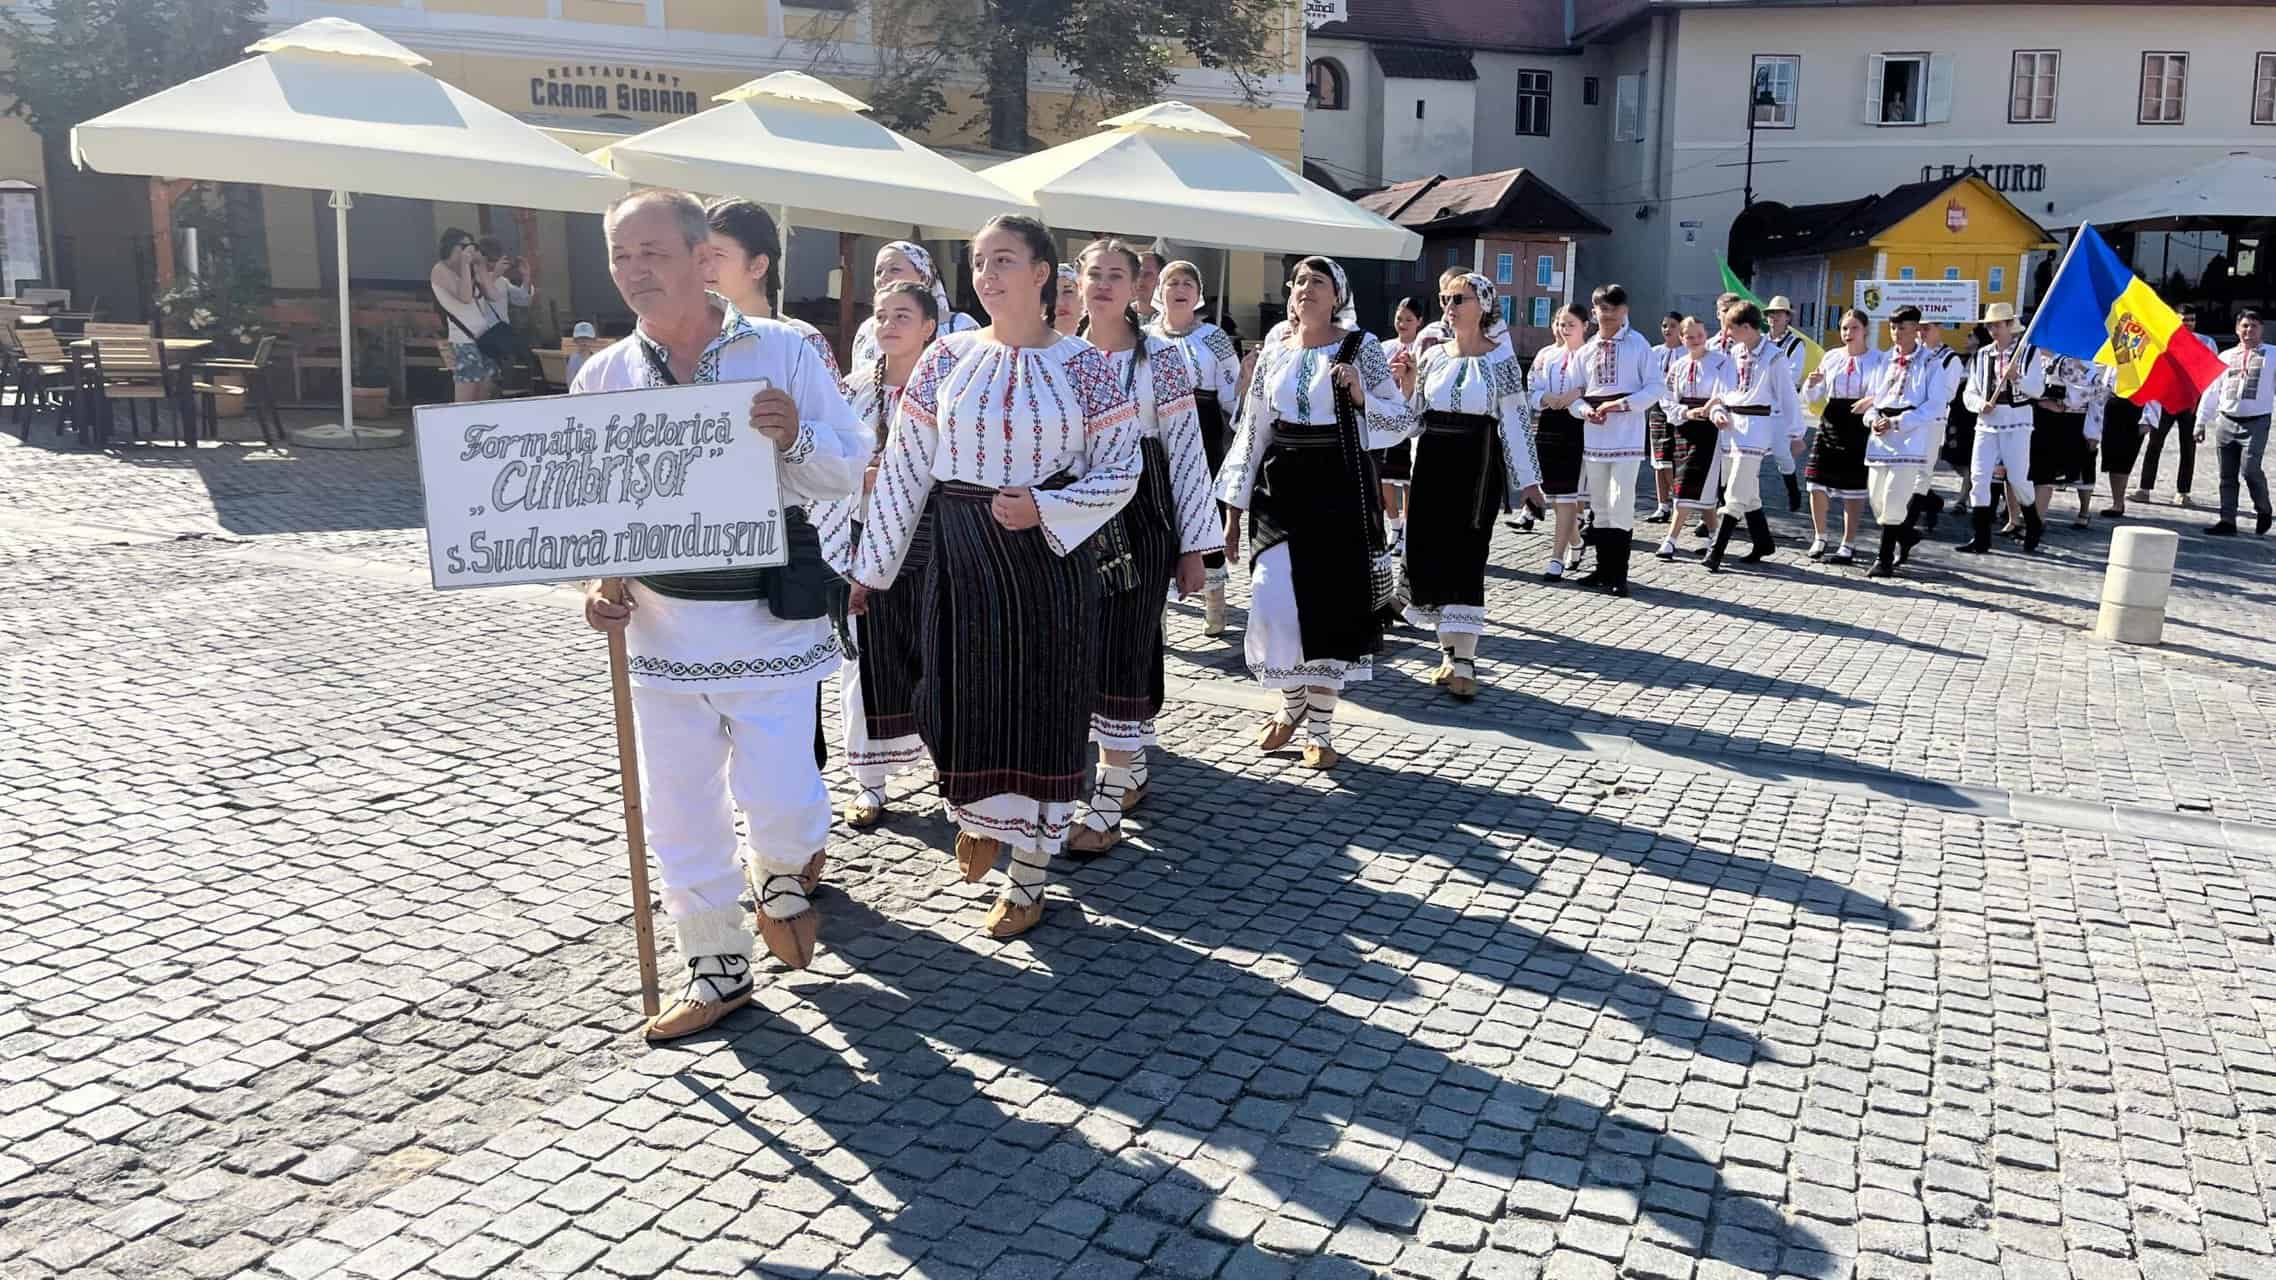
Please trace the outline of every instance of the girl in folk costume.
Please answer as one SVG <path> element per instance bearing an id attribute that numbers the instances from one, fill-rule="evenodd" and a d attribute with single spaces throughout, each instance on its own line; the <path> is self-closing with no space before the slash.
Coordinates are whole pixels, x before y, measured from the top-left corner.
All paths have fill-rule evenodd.
<path id="1" fill-rule="evenodd" d="M 2089 377 L 2090 387 L 2083 397 L 2085 408 L 2081 443 L 2070 480 L 2078 505 L 2072 527 L 2085 529 L 2091 525 L 2090 510 L 2101 444 L 2105 433 L 2108 407 L 2114 382 L 2114 370 L 2091 362 L 2081 361 Z M 2074 402 L 2082 398 L 2073 393 Z"/>
<path id="2" fill-rule="evenodd" d="M 1878 364 L 1864 394 L 1856 399 L 1850 409 L 1870 425 L 1865 457 L 1871 503 L 1881 531 L 1879 550 L 1867 576 L 1890 577 L 1922 535 L 1914 528 L 1915 498 L 1926 490 L 1951 400 L 1949 367 L 1938 351 L 1920 342 L 1920 310 L 1915 306 L 1899 307 L 1890 318 L 1892 349 Z M 1853 310 L 1845 317 L 1843 332 L 1846 343 L 1850 321 L 1864 322 L 1863 314 Z"/>
<path id="3" fill-rule="evenodd" d="M 2100 427 L 2100 468 L 2110 487 L 2111 505 L 2100 512 L 2104 517 L 2117 518 L 2127 515 L 2125 505 L 2133 468 L 2140 455 L 2142 444 L 2148 433 L 2157 428 L 2162 415 L 2157 403 L 2141 404 L 2116 394 L 2116 367 L 2097 365 L 2097 375 L 2103 387 Z"/>
<path id="4" fill-rule="evenodd" d="M 1392 368 L 1420 420 L 1412 483 L 1417 502 L 1407 550 L 1408 622 L 1437 631 L 1443 658 L 1433 682 L 1465 702 L 1476 695 L 1475 650 L 1484 625 L 1485 572 L 1495 516 L 1513 491 L 1538 498 L 1539 466 L 1533 447 L 1530 406 L 1522 366 L 1492 335 L 1498 319 L 1495 288 L 1483 275 L 1467 274 L 1444 286 L 1441 302 L 1452 339 L 1416 356 L 1401 351 Z"/>
<path id="5" fill-rule="evenodd" d="M 1710 345 L 1707 328 L 1698 317 L 1685 317 L 1678 330 L 1679 343 L 1664 369 L 1661 408 L 1668 425 L 1673 509 L 1671 529 L 1655 553 L 1662 560 L 1673 560 L 1677 554 L 1677 542 L 1689 520 L 1696 512 L 1711 535 L 1722 472 L 1720 433 L 1710 418 L 1710 406 L 1716 397 L 1735 388 L 1736 374 L 1729 356 Z"/>
<path id="6" fill-rule="evenodd" d="M 1704 565 L 1711 572 L 1722 572 L 1726 550 L 1741 520 L 1748 530 L 1753 546 L 1741 562 L 1754 563 L 1770 555 L 1775 546 L 1760 500 L 1761 471 L 1774 450 L 1786 447 L 1790 417 L 1798 413 L 1797 384 L 1777 349 L 1766 340 L 1760 308 L 1742 300 L 1725 311 L 1733 371 L 1732 386 L 1710 406 L 1710 418 L 1724 434 L 1725 498 L 1714 543 Z"/>
<path id="7" fill-rule="evenodd" d="M 1079 860 L 1101 855 L 1120 841 L 1123 814 L 1143 800 L 1149 788 L 1144 749 L 1155 740 L 1154 723 L 1165 694 L 1163 623 L 1166 591 L 1173 586 L 1181 599 L 1203 588 L 1205 553 L 1223 551 L 1222 525 L 1211 496 L 1212 473 L 1206 455 L 1189 366 L 1177 344 L 1144 331 L 1133 304 L 1142 262 L 1138 252 L 1118 240 L 1101 239 L 1086 247 L 1079 260 L 1085 283 L 1083 337 L 1105 354 L 1108 368 L 1137 407 L 1143 465 L 1137 491 L 1107 526 L 1098 542 L 1102 583 L 1096 649 L 1097 694 L 1091 717 L 1091 736 L 1100 746 L 1100 769 L 1086 812 L 1069 837 L 1068 848 Z"/>
<path id="8" fill-rule="evenodd" d="M 1670 519 L 1673 508 L 1673 433 L 1663 402 L 1656 397 L 1646 407 L 1647 448 L 1655 483 L 1655 508 L 1646 521 L 1656 523 Z M 1669 363 L 1684 350 L 1679 330 L 1685 318 L 1684 313 L 1671 311 L 1660 319 L 1661 341 L 1652 347 L 1654 384 L 1663 383 Z"/>
<path id="9" fill-rule="evenodd" d="M 1382 506 L 1391 552 L 1403 559 L 1408 493 L 1412 472 L 1412 452 L 1409 443 L 1403 440 L 1395 445 L 1375 451 L 1374 458 L 1380 485 Z M 1393 344 L 1382 348 L 1387 363 L 1401 352 L 1413 350 L 1424 327 L 1418 324 L 1413 330 L 1404 332 Z M 1399 323 L 1399 310 L 1394 310 L 1394 331 Z"/>
<path id="10" fill-rule="evenodd" d="M 1054 313 L 1054 327 L 1057 332 L 1071 336 L 1076 335 L 1083 317 L 1083 310 L 1078 272 L 1072 264 L 1062 263 L 1057 268 L 1058 285 Z"/>
<path id="11" fill-rule="evenodd" d="M 1579 547 L 1578 514 L 1583 501 L 1582 478 L 1585 430 L 1575 409 L 1587 389 L 1587 373 L 1582 361 L 1588 326 L 1586 312 L 1577 304 L 1567 304 L 1558 311 L 1552 323 L 1553 342 L 1536 353 L 1528 380 L 1543 493 L 1554 509 L 1553 542 L 1544 578 L 1559 581 L 1566 571 L 1565 552 Z"/>
<path id="12" fill-rule="evenodd" d="M 1213 495 L 1215 478 L 1224 461 L 1232 433 L 1228 414 L 1237 404 L 1243 363 L 1232 336 L 1216 324 L 1199 318 L 1205 305 L 1200 270 L 1194 263 L 1180 260 L 1169 263 L 1160 273 L 1157 289 L 1155 321 L 1148 325 L 1148 332 L 1173 344 L 1173 353 L 1186 367 L 1194 389 L 1195 407 L 1207 468 L 1204 485 Z M 1221 547 L 1204 553 L 1204 634 L 1213 637 L 1223 634 L 1225 618 L 1226 559 Z M 1221 527 L 1226 508 L 1219 502 L 1217 523 Z"/>
<path id="13" fill-rule="evenodd" d="M 881 822 L 886 806 L 885 786 L 891 774 L 921 765 L 927 757 L 916 727 L 916 693 L 922 671 L 918 629 L 921 586 L 931 550 L 930 520 L 920 516 L 894 587 L 869 593 L 866 612 L 848 621 L 855 661 L 840 671 L 841 732 L 856 791 L 843 812 L 847 824 L 860 830 Z M 876 361 L 847 378 L 842 387 L 856 414 L 873 433 L 874 456 L 881 456 L 896 407 L 922 353 L 938 334 L 939 312 L 932 292 L 912 281 L 896 281 L 878 292 L 874 306 Z M 841 577 L 851 580 L 866 507 L 878 464 L 873 459 L 861 494 L 816 508 L 813 515 L 825 559 Z"/>
<path id="14" fill-rule="evenodd" d="M 927 349 L 902 397 L 870 499 L 848 612 L 865 612 L 870 594 L 894 586 L 924 515 L 931 515 L 932 555 L 918 588 L 921 662 L 915 724 L 934 761 L 957 836 L 956 859 L 967 882 L 983 880 L 1008 844 L 1007 885 L 984 923 L 991 937 L 1015 937 L 1040 921 L 1048 861 L 1061 847 L 1086 784 L 1101 574 L 1089 540 L 1135 493 L 1142 467 L 1136 407 L 1103 352 L 1053 330 L 1057 264 L 1051 231 L 1035 219 L 1004 215 L 987 222 L 973 240 L 974 286 L 992 322 L 986 329 L 942 336 Z"/>
<path id="15" fill-rule="evenodd" d="M 1600 285 L 1591 296 L 1599 328 L 1579 357 L 1587 378 L 1583 404 L 1574 408 L 1584 422 L 1584 479 L 1594 523 L 1587 536 L 1598 548 L 1598 567 L 1583 579 L 1617 596 L 1626 596 L 1629 563 L 1633 545 L 1636 469 L 1645 457 L 1645 405 L 1656 393 L 1658 377 L 1649 341 L 1628 324 L 1628 298 L 1622 285 Z"/>
<path id="16" fill-rule="evenodd" d="M 879 250 L 873 265 L 873 286 L 879 288 L 898 280 L 915 280 L 934 294 L 939 312 L 943 317 L 940 327 L 943 336 L 978 328 L 977 322 L 970 316 L 954 311 L 930 253 L 920 245 L 910 241 L 893 241 Z M 875 317 L 870 317 L 859 326 L 851 346 L 851 365 L 859 369 L 874 361 L 876 354 L 874 337 Z"/>
<path id="17" fill-rule="evenodd" d="M 801 333 L 821 358 L 833 378 L 841 375 L 829 342 L 810 323 L 778 313 L 779 282 L 773 265 L 781 258 L 781 244 L 776 224 L 762 207 L 744 198 L 716 198 L 704 207 L 710 231 L 706 281 L 748 318 L 776 319 Z"/>
<path id="18" fill-rule="evenodd" d="M 1248 665 L 1261 685 L 1282 691 L 1285 706 L 1259 730 L 1257 746 L 1268 753 L 1287 745 L 1301 723 L 1308 733 L 1303 762 L 1324 770 L 1339 759 L 1331 743 L 1332 715 L 1342 686 L 1372 678 L 1373 657 L 1382 640 L 1383 586 L 1375 566 L 1384 546 L 1367 450 L 1386 447 L 1410 436 L 1415 421 L 1374 338 L 1356 329 L 1345 272 L 1329 258 L 1311 257 L 1299 261 L 1289 288 L 1290 325 L 1285 335 L 1262 347 L 1231 449 L 1219 478 L 1219 498 L 1248 514 L 1251 542 L 1252 602 L 1244 646 Z M 1226 550 L 1239 553 L 1239 511 L 1227 519 Z"/>
<path id="19" fill-rule="evenodd" d="M 2086 499 L 2093 487 L 2092 448 L 2086 437 L 2086 423 L 2100 388 L 2092 363 L 2042 350 L 2037 352 L 2045 390 L 2034 408 L 2029 473 L 2036 509 L 2042 525 L 2057 488 L 2082 488 L 2079 525 L 2086 524 Z"/>
<path id="20" fill-rule="evenodd" d="M 1838 498 L 1844 505 L 1842 539 L 1831 557 L 1834 563 L 1846 565 L 1855 561 L 1855 543 L 1867 496 L 1866 451 L 1871 430 L 1855 406 L 1877 383 L 1885 356 L 1870 346 L 1870 321 L 1864 312 L 1853 308 L 1843 312 L 1839 329 L 1844 345 L 1825 354 L 1803 382 L 1802 395 L 1825 400 L 1806 468 L 1814 536 L 1809 552 L 1811 560 L 1826 559 L 1826 526 L 1831 501 Z"/>

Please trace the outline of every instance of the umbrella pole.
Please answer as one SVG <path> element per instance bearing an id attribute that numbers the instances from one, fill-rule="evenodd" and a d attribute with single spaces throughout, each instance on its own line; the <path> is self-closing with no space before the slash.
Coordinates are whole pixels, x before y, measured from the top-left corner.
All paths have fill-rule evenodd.
<path id="1" fill-rule="evenodd" d="M 776 320 L 787 320 L 790 300 L 788 267 L 792 232 L 787 204 L 778 206 L 778 223 L 781 253 L 774 269 L 779 281 L 778 296 L 775 304 Z"/>
<path id="2" fill-rule="evenodd" d="M 341 352 L 340 383 L 342 433 L 352 442 L 355 432 L 353 413 L 352 377 L 353 349 L 350 315 L 350 292 L 348 262 L 348 214 L 353 205 L 353 196 L 345 190 L 334 190 L 329 202 L 335 212 L 337 301 Z"/>
<path id="3" fill-rule="evenodd" d="M 1229 269 L 1230 249 L 1219 249 L 1220 265 L 1217 296 L 1218 301 L 1217 324 L 1222 328 L 1229 314 L 1229 300 L 1227 296 L 1229 285 Z"/>

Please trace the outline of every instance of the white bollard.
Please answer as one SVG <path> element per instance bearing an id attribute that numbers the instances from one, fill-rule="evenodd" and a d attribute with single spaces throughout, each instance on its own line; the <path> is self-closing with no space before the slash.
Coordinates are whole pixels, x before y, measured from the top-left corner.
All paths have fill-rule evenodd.
<path id="1" fill-rule="evenodd" d="M 2112 537 L 2095 636 L 2124 643 L 2153 645 L 2160 643 L 2179 539 L 2175 532 L 2144 526 L 2127 525 L 2117 529 Z"/>

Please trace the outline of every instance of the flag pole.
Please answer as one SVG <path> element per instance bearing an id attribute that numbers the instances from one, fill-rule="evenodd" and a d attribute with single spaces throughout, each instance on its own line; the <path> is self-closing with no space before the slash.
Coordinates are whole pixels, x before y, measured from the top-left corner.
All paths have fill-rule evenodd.
<path id="1" fill-rule="evenodd" d="M 2041 295 L 2040 303 L 2034 310 L 2031 321 L 2019 341 L 2019 345 L 2029 345 L 2041 321 L 2047 313 L 2046 299 L 2055 295 L 2073 258 L 2086 235 L 2092 233 L 2091 223 L 2082 222 L 2075 231 L 2046 290 Z M 2018 292 L 2019 297 L 2022 283 L 2019 279 Z"/>

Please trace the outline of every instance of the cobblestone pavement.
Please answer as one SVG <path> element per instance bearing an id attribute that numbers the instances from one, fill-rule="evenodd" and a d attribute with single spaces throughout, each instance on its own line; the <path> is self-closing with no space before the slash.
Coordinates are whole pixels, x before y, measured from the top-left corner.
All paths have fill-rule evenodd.
<path id="1" fill-rule="evenodd" d="M 1434 698 L 1423 645 L 1400 651 L 1338 735 L 1349 761 L 1325 778 L 1245 747 L 1254 702 L 1232 650 L 1174 611 L 1179 659 L 1153 801 L 1116 857 L 1056 876 L 1046 926 L 1008 945 L 977 933 L 988 890 L 955 882 L 936 805 L 910 793 L 880 831 L 835 837 L 822 960 L 799 976 L 766 965 L 758 1003 L 684 1048 L 640 1045 L 600 649 L 558 592 L 432 593 L 421 574 L 409 456 L 150 450 L 103 458 L 0 443 L 0 560 L 11 728 L 0 751 L 0 1276 L 767 1274 L 798 1276 L 2266 1276 L 2276 1249 L 2276 849 L 2267 640 L 2276 546 L 2187 541 L 2168 647 L 2133 651 L 2086 639 L 2104 533 L 2059 534 L 2048 556 L 1958 566 L 1937 546 L 1892 590 L 1804 561 L 1717 579 L 1641 558 L 1630 604 L 1530 584 L 1543 540 L 1504 533 L 1483 698 L 1462 709 Z"/>

